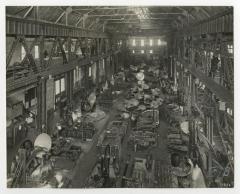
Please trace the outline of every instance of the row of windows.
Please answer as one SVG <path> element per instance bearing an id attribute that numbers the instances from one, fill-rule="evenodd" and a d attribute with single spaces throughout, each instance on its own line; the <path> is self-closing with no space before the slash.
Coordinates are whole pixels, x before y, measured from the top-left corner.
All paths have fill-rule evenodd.
<path id="1" fill-rule="evenodd" d="M 142 50 L 140 51 L 142 55 L 143 54 L 145 53 L 145 50 Z M 153 50 L 149 50 L 149 53 L 152 54 L 153 54 Z M 136 53 L 135 50 L 132 50 L 132 53 L 135 54 Z"/>
<path id="2" fill-rule="evenodd" d="M 158 46 L 162 45 L 166 45 L 166 42 L 161 41 L 161 39 L 157 39 L 157 44 Z M 142 46 L 143 47 L 147 41 L 145 39 L 141 39 L 140 42 L 140 46 Z M 149 39 L 149 46 L 153 46 L 153 39 Z M 136 41 L 134 38 L 132 41 L 132 46 L 136 46 Z"/>
<path id="3" fill-rule="evenodd" d="M 65 91 L 65 78 L 61 78 L 61 79 L 55 81 L 55 94 L 57 95 Z"/>
<path id="4" fill-rule="evenodd" d="M 228 46 L 227 44 L 228 52 L 228 53 L 233 54 L 233 46 L 234 45 L 230 44 Z"/>

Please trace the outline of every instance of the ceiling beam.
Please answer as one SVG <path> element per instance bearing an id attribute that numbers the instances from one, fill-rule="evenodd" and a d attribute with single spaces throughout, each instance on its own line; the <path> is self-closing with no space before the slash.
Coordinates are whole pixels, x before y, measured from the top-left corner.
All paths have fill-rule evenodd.
<path id="1" fill-rule="evenodd" d="M 66 11 L 63 11 L 60 16 L 59 16 L 55 22 L 55 24 L 59 22 L 64 15 L 65 15 Z"/>
<path id="2" fill-rule="evenodd" d="M 13 15 L 16 15 L 24 11 L 25 11 L 25 10 L 30 8 L 30 6 L 29 6 L 22 8 L 16 11 Z"/>
<path id="3" fill-rule="evenodd" d="M 201 6 L 200 9 L 207 17 L 210 17 L 209 13 L 203 8 Z"/>
<path id="4" fill-rule="evenodd" d="M 90 15 L 88 16 L 90 17 L 106 17 L 121 16 L 134 16 L 138 14 L 132 13 L 117 13 L 119 14 L 114 14 L 108 15 L 104 14 L 100 15 L 102 14 Z M 149 15 L 183 15 L 183 13 L 179 13 L 174 12 L 170 13 L 149 13 Z"/>
<path id="5" fill-rule="evenodd" d="M 144 25 L 144 23 L 142 23 L 138 21 L 111 21 L 113 22 L 108 22 L 108 24 L 115 24 L 113 23 L 118 24 L 122 24 L 129 23 L 142 24 Z M 155 25 L 160 25 L 158 24 L 152 24 Z M 149 24 L 150 23 L 145 23 L 145 24 Z"/>
<path id="6" fill-rule="evenodd" d="M 89 15 L 88 14 L 95 11 L 97 8 L 93 8 L 95 9 L 92 9 L 89 11 L 81 15 L 81 14 L 82 13 L 76 12 L 76 10 L 77 9 L 71 11 L 75 11 L 76 13 L 80 14 L 81 16 L 78 20 L 76 24 L 75 23 L 76 28 L 78 24 L 82 21 L 85 23 L 85 21 L 88 17 Z M 84 27 L 86 25 L 84 24 L 83 24 Z"/>
<path id="7" fill-rule="evenodd" d="M 128 7 L 129 6 L 125 6 L 123 7 L 99 7 L 96 9 L 101 10 L 108 10 L 111 9 L 109 10 L 118 9 L 127 9 Z M 92 10 L 92 8 L 78 8 L 73 10 L 80 11 L 85 11 Z"/>
<path id="8" fill-rule="evenodd" d="M 93 21 L 92 22 L 88 27 L 88 29 L 91 29 L 93 25 L 97 25 L 99 21 L 98 17 L 97 19 L 96 19 Z"/>
<path id="9" fill-rule="evenodd" d="M 77 27 L 79 23 L 83 20 L 83 17 L 80 17 L 75 25 Z"/>
<path id="10" fill-rule="evenodd" d="M 34 17 L 37 21 L 39 18 L 39 6 L 35 6 L 34 9 Z"/>
<path id="11" fill-rule="evenodd" d="M 67 27 L 68 23 L 68 17 L 69 15 L 72 11 L 72 7 L 70 6 L 66 8 L 65 15 L 65 24 Z"/>
<path id="12" fill-rule="evenodd" d="M 32 10 L 34 6 L 31 6 L 24 15 L 23 18 L 26 18 Z"/>
<path id="13" fill-rule="evenodd" d="M 151 18 L 137 19 L 126 19 L 122 18 L 116 19 L 118 18 L 115 18 L 111 19 L 99 19 L 103 21 L 103 20 L 106 21 L 127 21 L 125 20 L 130 21 L 140 21 L 138 22 L 145 20 L 172 20 L 172 18 Z"/>

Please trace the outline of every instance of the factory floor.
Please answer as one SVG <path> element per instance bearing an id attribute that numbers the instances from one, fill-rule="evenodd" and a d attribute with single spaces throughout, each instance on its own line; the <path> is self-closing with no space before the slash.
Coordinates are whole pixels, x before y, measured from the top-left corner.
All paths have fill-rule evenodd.
<path id="1" fill-rule="evenodd" d="M 68 164 L 66 160 L 66 162 L 60 161 L 61 165 L 63 169 L 69 169 L 68 177 L 71 181 L 70 188 L 84 188 L 86 183 L 87 178 L 89 177 L 98 160 L 98 155 L 97 144 L 99 136 L 103 133 L 109 123 L 114 120 L 115 115 L 119 114 L 118 108 L 122 105 L 125 98 L 126 90 L 122 95 L 118 96 L 113 102 L 112 106 L 106 114 L 105 118 L 102 119 L 94 123 L 95 127 L 97 128 L 97 132 L 94 136 L 92 141 L 82 143 L 78 141 L 77 143 L 81 143 L 82 150 L 83 152 L 75 163 L 76 164 Z M 160 124 L 157 130 L 157 145 L 148 151 L 135 152 L 127 147 L 128 138 L 132 130 L 130 126 L 123 140 L 121 152 L 122 158 L 120 165 L 120 176 L 116 184 L 117 187 L 121 187 L 121 180 L 126 162 L 130 154 L 131 160 L 132 162 L 135 157 L 146 158 L 147 154 L 151 153 L 153 157 L 153 160 L 157 161 L 161 161 L 161 164 L 168 166 L 169 162 L 169 155 L 167 147 L 167 132 L 168 124 L 162 119 L 160 119 Z M 12 155 L 11 151 L 8 155 L 8 160 L 9 162 Z M 149 187 L 153 187 L 153 182 L 147 186 Z M 154 171 L 151 175 L 153 176 Z"/>
<path id="2" fill-rule="evenodd" d="M 130 133 L 131 133 L 132 129 L 130 127 L 123 142 L 122 147 L 122 154 L 123 158 L 122 162 L 120 166 L 121 171 L 120 175 L 123 176 L 124 170 L 126 164 L 128 159 L 129 159 L 131 165 L 135 157 L 140 158 L 146 158 L 146 154 L 150 154 L 153 156 L 153 160 L 161 162 L 161 164 L 167 167 L 170 163 L 169 153 L 167 147 L 167 129 L 169 126 L 169 124 L 165 122 L 166 121 L 160 119 L 160 124 L 156 131 L 157 135 L 157 144 L 156 146 L 151 148 L 147 151 L 143 151 L 135 152 L 127 147 L 128 138 Z M 121 184 L 122 180 L 118 180 L 117 187 L 122 187 Z M 144 186 L 146 187 L 153 187 L 153 182 L 150 183 L 146 185 Z M 150 173 L 150 176 L 154 176 L 154 171 Z M 130 160 L 129 158 L 130 155 Z"/>
<path id="3" fill-rule="evenodd" d="M 106 112 L 106 117 L 100 121 L 95 123 L 95 125 L 99 130 L 97 131 L 99 132 L 94 135 L 91 147 L 88 151 L 81 156 L 80 157 L 73 172 L 72 177 L 71 187 L 74 188 L 80 188 L 84 187 L 85 184 L 87 179 L 91 173 L 96 164 L 98 159 L 97 157 L 98 153 L 97 146 L 98 138 L 104 131 L 107 127 L 107 126 L 114 118 L 117 113 L 118 115 L 117 106 L 123 99 L 121 95 L 119 98 L 113 101 L 113 105 L 109 112 L 107 114 Z"/>
<path id="4" fill-rule="evenodd" d="M 104 131 L 107 127 L 108 123 L 112 121 L 115 115 L 119 113 L 117 107 L 124 101 L 124 96 L 121 97 L 114 101 L 112 107 L 104 119 L 97 123 L 95 123 L 99 129 L 98 133 L 94 135 L 93 141 L 91 147 L 87 152 L 80 156 L 79 160 L 78 160 L 75 168 L 73 171 L 71 185 L 72 188 L 84 188 L 87 179 L 90 175 L 94 168 L 96 164 L 98 159 L 97 157 L 98 153 L 96 145 L 99 137 Z M 151 153 L 153 157 L 153 160 L 160 161 L 164 166 L 168 166 L 170 162 L 169 155 L 167 147 L 167 128 L 170 126 L 164 120 L 160 120 L 160 124 L 157 130 L 157 145 L 146 152 L 135 152 L 129 149 L 127 145 L 129 135 L 132 130 L 130 126 L 123 140 L 121 152 L 122 160 L 120 166 L 120 177 L 123 175 L 124 167 L 129 156 L 130 155 L 132 161 L 135 157 L 146 158 L 146 154 Z M 117 187 L 121 187 L 121 178 L 119 178 L 116 184 Z M 154 187 L 151 183 L 149 187 Z"/>

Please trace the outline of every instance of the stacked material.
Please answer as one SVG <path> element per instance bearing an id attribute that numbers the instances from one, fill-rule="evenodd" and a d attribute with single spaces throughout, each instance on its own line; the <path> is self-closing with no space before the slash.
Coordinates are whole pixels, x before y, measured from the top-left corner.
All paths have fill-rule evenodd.
<path id="1" fill-rule="evenodd" d="M 106 146 L 110 145 L 110 154 L 112 157 L 119 158 L 120 156 L 121 144 L 124 136 L 125 136 L 127 129 L 127 123 L 123 121 L 116 121 L 116 120 L 109 123 L 109 124 L 106 131 L 102 134 L 99 137 L 98 141 L 97 146 L 99 150 L 99 155 L 104 154 Z"/>
<path id="2" fill-rule="evenodd" d="M 180 129 L 173 128 L 169 128 L 168 131 L 168 147 L 170 151 L 176 151 L 187 152 L 188 150 L 188 148 L 189 136 L 183 133 L 182 133 Z"/>
<path id="3" fill-rule="evenodd" d="M 182 115 L 182 111 L 180 107 L 176 104 L 175 103 L 171 103 L 166 106 L 164 110 L 165 118 L 169 124 L 173 127 L 175 127 L 179 128 L 183 122 L 186 122 L 186 117 Z"/>
<path id="4" fill-rule="evenodd" d="M 148 149 L 148 148 L 156 145 L 156 134 L 152 132 L 146 131 L 134 131 L 130 134 L 128 142 L 128 146 L 131 148 L 135 151 L 139 151 Z"/>
<path id="5" fill-rule="evenodd" d="M 65 128 L 61 130 L 60 135 L 63 137 L 70 137 L 82 139 L 84 141 L 91 141 L 95 133 L 96 129 L 93 124 L 93 123 L 83 121 L 85 122 L 78 123 L 74 123 L 73 127 Z"/>
<path id="6" fill-rule="evenodd" d="M 92 123 L 96 122 L 103 119 L 103 117 L 104 119 L 106 115 L 105 112 L 99 109 L 96 109 L 96 111 L 92 113 L 87 113 L 86 116 L 86 121 Z"/>
<path id="7" fill-rule="evenodd" d="M 109 89 L 107 90 L 102 93 L 101 94 L 98 99 L 98 102 L 99 106 L 102 106 L 100 107 L 106 111 L 109 110 L 109 109 L 112 105 L 113 101 L 113 97 L 112 93 Z"/>
<path id="8" fill-rule="evenodd" d="M 155 130 L 159 123 L 159 112 L 156 110 L 147 110 L 145 111 L 139 116 L 136 127 L 137 130 L 156 131 Z"/>
<path id="9" fill-rule="evenodd" d="M 58 138 L 53 142 L 53 146 L 51 150 L 51 154 L 55 156 L 62 156 L 67 158 L 73 161 L 76 161 L 80 155 L 82 151 L 80 146 L 76 146 L 74 145 L 72 140 L 71 139 L 63 138 Z"/>
<path id="10" fill-rule="evenodd" d="M 134 162 L 134 166 L 132 176 L 133 181 L 134 179 L 134 185 L 133 185 L 134 187 L 139 188 L 143 187 L 146 180 L 147 169 L 146 168 L 146 159 L 144 158 L 135 158 Z"/>

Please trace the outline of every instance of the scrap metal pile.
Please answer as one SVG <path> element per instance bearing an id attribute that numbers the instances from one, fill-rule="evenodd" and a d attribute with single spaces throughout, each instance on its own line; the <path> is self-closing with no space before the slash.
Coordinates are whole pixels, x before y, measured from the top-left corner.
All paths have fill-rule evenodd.
<path id="1" fill-rule="evenodd" d="M 156 145 L 156 129 L 159 124 L 159 115 L 158 108 L 163 104 L 164 97 L 159 88 L 159 82 L 158 78 L 159 72 L 158 67 L 153 65 L 151 66 L 146 66 L 144 63 L 139 66 L 130 66 L 130 73 L 132 81 L 132 86 L 129 90 L 127 98 L 125 101 L 125 114 L 129 116 L 131 121 L 131 127 L 133 130 L 130 134 L 128 141 L 128 145 L 131 149 L 136 151 L 145 150 L 152 147 Z"/>

